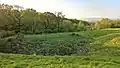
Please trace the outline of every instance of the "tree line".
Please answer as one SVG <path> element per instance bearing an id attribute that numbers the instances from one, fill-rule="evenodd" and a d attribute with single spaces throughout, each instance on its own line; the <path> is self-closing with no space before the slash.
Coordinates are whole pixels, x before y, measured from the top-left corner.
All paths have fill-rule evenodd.
<path id="1" fill-rule="evenodd" d="M 71 19 L 65 18 L 65 15 L 61 12 L 54 12 L 56 13 L 47 12 L 41 13 L 43 12 L 38 12 L 34 9 L 30 8 L 25 9 L 22 7 L 18 5 L 14 5 L 0 4 L 0 30 L 9 31 L 15 31 L 15 33 L 19 33 L 19 32 L 27 34 L 34 34 L 49 33 L 65 32 L 80 31 L 80 30 L 84 30 L 88 29 L 86 27 L 90 24 L 86 21 L 84 21 L 75 19 Z"/>
<path id="2" fill-rule="evenodd" d="M 112 20 L 108 18 L 102 18 L 102 19 L 98 21 L 95 23 L 94 24 L 94 28 L 99 29 L 112 28 L 120 28 L 120 19 Z"/>
<path id="3" fill-rule="evenodd" d="M 34 34 L 51 33 L 68 32 L 73 32 L 89 30 L 97 29 L 112 28 L 119 28 L 120 26 L 120 22 L 119 18 L 118 20 L 111 20 L 107 18 L 104 18 L 94 23 L 89 22 L 87 21 L 75 19 L 70 19 L 66 18 L 64 14 L 61 12 L 54 12 L 56 13 L 48 12 L 38 12 L 34 9 L 32 8 L 28 8 L 26 9 L 18 5 L 12 5 L 4 4 L 0 4 L 0 30 L 1 32 L 3 37 L 9 36 L 19 33 L 30 34 Z"/>

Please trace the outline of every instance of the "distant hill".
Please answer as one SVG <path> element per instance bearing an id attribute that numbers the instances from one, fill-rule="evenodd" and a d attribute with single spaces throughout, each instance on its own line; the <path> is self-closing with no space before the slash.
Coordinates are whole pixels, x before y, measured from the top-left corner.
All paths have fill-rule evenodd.
<path id="1" fill-rule="evenodd" d="M 83 20 L 93 22 L 101 20 L 103 18 L 83 18 L 80 20 Z M 120 18 L 108 18 L 112 20 L 120 19 Z"/>
<path id="2" fill-rule="evenodd" d="M 101 19 L 102 18 L 84 18 L 81 20 L 90 21 L 97 21 Z"/>

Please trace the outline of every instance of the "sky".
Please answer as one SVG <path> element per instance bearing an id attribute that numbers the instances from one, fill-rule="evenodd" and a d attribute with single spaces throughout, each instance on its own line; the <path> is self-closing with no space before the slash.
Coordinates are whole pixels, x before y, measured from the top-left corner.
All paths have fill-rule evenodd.
<path id="1" fill-rule="evenodd" d="M 0 0 L 0 3 L 2 3 L 14 5 L 19 5 L 24 7 L 25 8 L 33 8 L 40 12 L 45 12 L 47 11 L 55 13 L 53 12 L 58 11 L 64 12 L 63 13 L 64 15 L 65 13 L 66 17 L 71 18 L 81 19 L 82 18 L 89 18 L 93 17 L 91 18 L 101 17 L 116 18 L 118 18 L 120 15 L 120 0 Z"/>

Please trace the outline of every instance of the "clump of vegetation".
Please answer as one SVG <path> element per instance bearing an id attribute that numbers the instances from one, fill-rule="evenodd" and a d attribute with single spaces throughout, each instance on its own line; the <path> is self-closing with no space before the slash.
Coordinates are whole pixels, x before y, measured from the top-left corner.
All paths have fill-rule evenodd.
<path id="1" fill-rule="evenodd" d="M 72 33 L 69 35 L 74 36 L 81 36 L 77 33 Z"/>
<path id="2" fill-rule="evenodd" d="M 18 34 L 16 38 L 8 38 L 7 41 L 6 41 L 4 46 L 3 47 L 4 49 L 0 52 L 9 53 L 14 53 L 25 54 L 26 53 L 27 55 L 27 50 L 28 52 L 27 47 L 28 45 L 24 39 L 24 35 L 19 34 L 19 36 Z"/>
<path id="3" fill-rule="evenodd" d="M 14 36 L 15 34 L 15 32 L 13 31 L 6 31 L 2 30 L 1 32 L 0 30 L 0 38 L 5 38 L 10 36 Z"/>
<path id="4" fill-rule="evenodd" d="M 47 40 L 46 38 L 45 40 L 46 36 L 42 38 L 39 38 L 37 41 L 36 38 L 32 40 L 26 40 L 23 35 L 19 35 L 15 38 L 8 38 L 8 41 L 5 42 L 7 43 L 3 46 L 1 46 L 5 48 L 1 50 L 1 52 L 8 53 L 23 54 L 30 54 L 43 55 L 45 56 L 50 55 L 54 56 L 55 55 L 63 55 L 61 56 L 68 55 L 87 55 L 88 51 L 89 53 L 90 47 L 88 46 L 90 42 L 89 43 L 89 39 L 86 38 L 81 36 L 67 36 L 72 38 L 69 39 L 65 39 L 64 37 L 59 37 L 61 38 L 61 40 L 58 39 L 60 38 L 58 37 L 55 38 L 58 38 L 55 42 L 55 40 L 51 41 L 53 40 L 48 40 L 52 38 L 47 37 Z"/>

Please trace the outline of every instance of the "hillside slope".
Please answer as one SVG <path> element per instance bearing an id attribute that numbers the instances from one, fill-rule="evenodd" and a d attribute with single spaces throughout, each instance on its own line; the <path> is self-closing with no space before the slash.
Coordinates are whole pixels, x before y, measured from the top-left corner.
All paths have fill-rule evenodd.
<path id="1" fill-rule="evenodd" d="M 120 49 L 120 30 L 118 29 L 106 29 L 102 30 L 98 30 L 92 31 L 74 32 L 80 35 L 80 37 L 83 37 L 86 38 L 91 41 L 89 46 L 88 44 L 87 46 L 91 48 L 90 49 L 87 55 L 79 56 L 39 56 L 34 54 L 32 55 L 14 54 L 0 53 L 0 67 L 3 68 L 116 68 L 120 68 Z M 75 36 L 76 37 L 69 36 L 72 34 L 70 33 L 61 33 L 59 34 L 38 35 L 27 35 L 26 34 L 25 39 L 30 41 L 33 42 L 37 41 L 38 44 L 41 40 L 43 40 L 45 41 L 44 44 L 48 44 L 48 43 L 53 45 L 54 44 L 58 43 L 62 40 L 63 41 L 67 40 L 68 41 L 74 43 L 74 41 L 70 41 L 70 39 L 74 39 L 79 37 Z"/>

